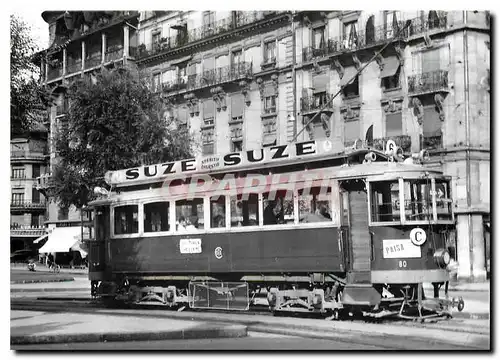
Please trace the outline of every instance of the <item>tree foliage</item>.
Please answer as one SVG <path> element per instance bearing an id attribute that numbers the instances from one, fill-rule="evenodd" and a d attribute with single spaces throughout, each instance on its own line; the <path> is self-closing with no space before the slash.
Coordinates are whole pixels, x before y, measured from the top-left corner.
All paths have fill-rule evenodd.
<path id="1" fill-rule="evenodd" d="M 176 126 L 173 120 L 166 118 L 165 109 L 160 99 L 139 78 L 136 72 L 123 68 L 110 71 L 103 70 L 92 79 L 86 78 L 71 84 L 66 95 L 70 104 L 64 126 L 56 133 L 55 138 L 58 160 L 54 166 L 52 195 L 63 206 L 75 205 L 78 209 L 93 199 L 92 188 L 104 185 L 103 177 L 106 171 L 175 160 L 191 156 L 191 138 L 187 129 Z"/>
<path id="2" fill-rule="evenodd" d="M 25 133 L 41 122 L 46 115 L 46 104 L 48 100 L 48 96 L 38 81 L 39 69 L 33 62 L 33 56 L 37 48 L 30 34 L 31 30 L 27 24 L 13 15 L 10 16 L 10 35 L 11 39 L 10 54 L 10 63 L 11 79 L 10 88 L 11 130 L 11 134 L 15 135 Z"/>

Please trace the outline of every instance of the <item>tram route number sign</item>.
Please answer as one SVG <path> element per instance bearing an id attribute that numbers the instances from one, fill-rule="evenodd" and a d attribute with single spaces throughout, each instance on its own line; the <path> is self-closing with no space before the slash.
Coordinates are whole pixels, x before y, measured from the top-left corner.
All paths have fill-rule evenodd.
<path id="1" fill-rule="evenodd" d="M 180 253 L 183 254 L 191 254 L 200 253 L 202 252 L 201 245 L 201 239 L 180 239 L 179 245 Z"/>
<path id="2" fill-rule="evenodd" d="M 383 258 L 421 258 L 421 247 L 414 245 L 410 239 L 383 239 Z"/>

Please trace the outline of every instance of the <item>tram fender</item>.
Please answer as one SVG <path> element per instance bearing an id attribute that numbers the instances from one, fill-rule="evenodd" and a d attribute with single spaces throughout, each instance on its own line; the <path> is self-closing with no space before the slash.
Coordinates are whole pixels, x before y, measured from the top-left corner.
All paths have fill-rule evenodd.
<path id="1" fill-rule="evenodd" d="M 378 305 L 381 299 L 381 295 L 370 285 L 351 285 L 347 284 L 344 288 L 341 301 L 343 305 L 358 305 L 373 306 Z"/>

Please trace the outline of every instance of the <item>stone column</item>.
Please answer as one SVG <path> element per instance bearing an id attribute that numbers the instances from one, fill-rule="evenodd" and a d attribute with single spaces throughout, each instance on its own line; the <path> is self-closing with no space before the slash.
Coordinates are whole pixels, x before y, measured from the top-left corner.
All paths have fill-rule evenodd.
<path id="1" fill-rule="evenodd" d="M 67 73 L 67 49 L 65 48 L 63 48 L 63 65 L 62 74 L 64 77 Z"/>
<path id="2" fill-rule="evenodd" d="M 86 51 L 85 40 L 82 40 L 82 73 L 83 75 L 83 71 L 85 68 L 85 61 Z"/>
<path id="3" fill-rule="evenodd" d="M 102 46 L 101 50 L 102 54 L 102 61 L 100 62 L 105 63 L 106 61 L 106 35 L 104 32 L 100 35 L 102 35 Z"/>
<path id="4" fill-rule="evenodd" d="M 123 37 L 124 35 L 123 42 L 123 48 L 124 66 L 126 63 L 127 59 L 129 55 L 129 42 L 130 44 L 129 37 L 129 26 L 125 24 L 123 27 Z"/>
<path id="5" fill-rule="evenodd" d="M 484 232 L 483 219 L 481 214 L 460 214 L 456 216 L 457 224 L 457 255 L 459 267 L 458 268 L 458 279 L 468 281 L 481 282 L 486 280 L 485 253 Z"/>

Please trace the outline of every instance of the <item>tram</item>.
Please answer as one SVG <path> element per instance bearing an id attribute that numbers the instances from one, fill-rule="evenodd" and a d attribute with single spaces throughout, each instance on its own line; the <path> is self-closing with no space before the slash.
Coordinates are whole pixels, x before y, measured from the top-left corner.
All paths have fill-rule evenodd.
<path id="1" fill-rule="evenodd" d="M 439 298 L 439 288 L 449 280 L 447 268 L 450 258 L 445 241 L 455 226 L 449 177 L 423 164 L 424 151 L 405 159 L 391 140 L 384 152 L 369 148 L 358 142 L 351 148 L 335 148 L 330 140 L 316 140 L 247 151 L 216 155 L 108 172 L 105 178 L 111 190 L 90 204 L 94 211 L 95 237 L 90 243 L 89 272 L 93 295 L 108 303 L 155 304 L 178 309 L 193 308 L 238 310 L 265 307 L 274 312 L 314 312 L 336 319 L 355 314 L 378 318 L 393 316 L 414 319 L 449 316 L 453 307 L 463 308 L 463 301 L 446 297 Z M 434 284 L 434 294 L 424 294 L 422 283 Z"/>

